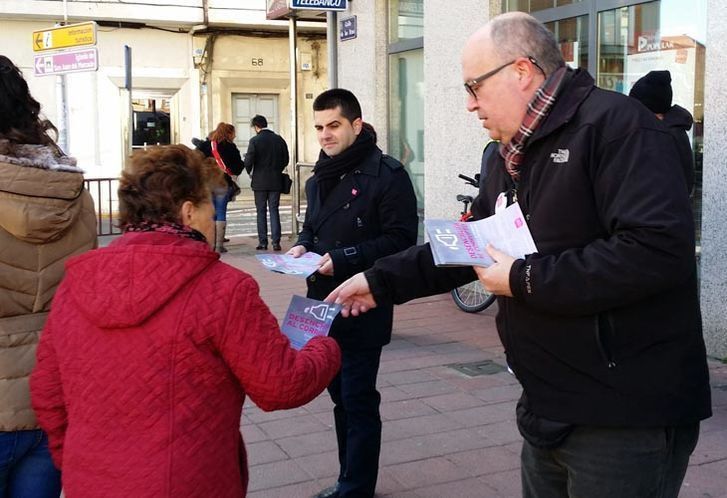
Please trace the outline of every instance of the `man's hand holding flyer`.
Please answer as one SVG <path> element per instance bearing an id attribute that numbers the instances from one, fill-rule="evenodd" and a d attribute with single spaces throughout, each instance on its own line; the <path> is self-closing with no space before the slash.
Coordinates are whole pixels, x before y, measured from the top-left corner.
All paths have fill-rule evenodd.
<path id="1" fill-rule="evenodd" d="M 425 226 L 436 266 L 490 266 L 493 262 L 486 250 L 488 243 L 514 258 L 521 258 L 528 254 L 536 253 L 537 249 L 522 212 L 518 203 L 515 203 L 492 216 L 473 222 L 458 222 L 446 220 L 425 220 Z"/>

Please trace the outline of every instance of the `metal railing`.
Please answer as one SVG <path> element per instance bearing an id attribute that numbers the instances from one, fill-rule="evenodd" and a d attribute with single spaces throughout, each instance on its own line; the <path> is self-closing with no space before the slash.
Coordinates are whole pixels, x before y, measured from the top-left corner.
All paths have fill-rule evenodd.
<path id="1" fill-rule="evenodd" d="M 315 165 L 315 163 L 297 162 L 294 169 L 293 187 L 295 190 L 295 194 L 293 197 L 293 221 L 292 233 L 297 233 L 299 230 L 299 224 L 302 224 L 305 212 L 301 210 L 302 205 L 307 205 L 307 200 L 305 194 L 305 182 L 312 174 L 312 170 Z M 302 175 L 301 172 L 302 169 L 307 169 L 306 174 Z"/>
<path id="2" fill-rule="evenodd" d="M 86 188 L 93 198 L 97 222 L 97 236 L 113 235 L 117 235 L 122 233 L 118 226 L 118 178 L 89 178 L 84 180 Z"/>

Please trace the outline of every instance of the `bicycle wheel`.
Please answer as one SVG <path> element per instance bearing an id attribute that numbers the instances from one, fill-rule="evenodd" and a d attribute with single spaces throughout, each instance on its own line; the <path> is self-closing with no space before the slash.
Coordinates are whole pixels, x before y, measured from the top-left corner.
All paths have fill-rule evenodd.
<path id="1" fill-rule="evenodd" d="M 452 290 L 451 295 L 456 305 L 463 311 L 470 313 L 474 313 L 481 312 L 492 304 L 497 299 L 495 295 L 485 290 L 482 286 L 478 279 L 477 280 Z"/>

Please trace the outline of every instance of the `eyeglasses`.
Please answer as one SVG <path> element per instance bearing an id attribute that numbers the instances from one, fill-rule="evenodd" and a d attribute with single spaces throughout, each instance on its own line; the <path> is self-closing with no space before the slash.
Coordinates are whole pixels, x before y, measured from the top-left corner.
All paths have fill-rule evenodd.
<path id="1" fill-rule="evenodd" d="M 478 77 L 464 83 L 464 86 L 467 91 L 473 98 L 477 99 L 476 90 L 484 81 L 493 76 L 506 67 L 517 62 L 517 58 L 500 66 Z M 541 66 L 537 63 L 536 59 L 530 56 L 526 56 L 529 62 L 539 69 L 545 78 L 547 76 Z"/>

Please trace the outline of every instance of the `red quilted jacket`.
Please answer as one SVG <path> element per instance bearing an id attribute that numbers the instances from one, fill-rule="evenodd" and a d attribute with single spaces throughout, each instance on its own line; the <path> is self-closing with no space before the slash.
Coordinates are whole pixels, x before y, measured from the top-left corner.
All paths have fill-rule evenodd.
<path id="1" fill-rule="evenodd" d="M 68 261 L 66 276 L 57 293 L 37 352 L 37 366 L 31 377 L 32 402 L 41 426 L 48 432 L 53 460 L 62 471 L 64 489 L 67 497 L 243 497 L 247 491 L 247 464 L 239 427 L 245 394 L 264 410 L 291 408 L 309 402 L 325 388 L 340 367 L 340 352 L 334 340 L 327 338 L 314 339 L 298 353 L 280 332 L 276 320 L 259 296 L 257 283 L 248 275 L 224 263 L 205 244 L 174 235 L 158 233 L 128 233 L 107 248 L 96 250 Z"/>

